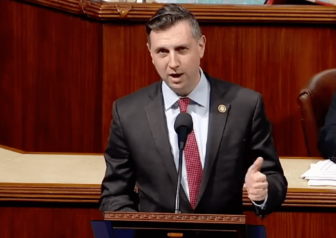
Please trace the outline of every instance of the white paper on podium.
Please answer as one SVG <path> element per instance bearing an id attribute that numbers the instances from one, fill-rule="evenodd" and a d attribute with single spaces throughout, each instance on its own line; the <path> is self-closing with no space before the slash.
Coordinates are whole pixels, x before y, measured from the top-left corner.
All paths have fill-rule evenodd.
<path id="1" fill-rule="evenodd" d="M 309 186 L 336 186 L 336 181 L 334 180 L 309 180 L 308 183 Z"/>
<path id="2" fill-rule="evenodd" d="M 336 186 L 336 164 L 333 162 L 329 160 L 325 160 L 323 161 L 319 161 L 319 162 L 315 164 L 311 164 L 311 165 L 310 169 L 300 176 L 303 178 L 309 180 L 308 183 L 309 186 Z"/>

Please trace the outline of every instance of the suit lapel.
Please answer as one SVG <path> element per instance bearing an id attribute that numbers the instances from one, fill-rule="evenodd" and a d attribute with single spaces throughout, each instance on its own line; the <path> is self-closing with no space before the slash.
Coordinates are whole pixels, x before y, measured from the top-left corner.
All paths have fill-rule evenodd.
<path id="1" fill-rule="evenodd" d="M 155 89 L 148 95 L 152 100 L 145 108 L 150 129 L 158 152 L 169 175 L 172 184 L 175 188 L 177 185 L 177 172 L 172 153 L 169 139 L 166 118 L 164 110 L 164 105 L 162 92 L 161 87 L 161 83 L 157 83 L 158 87 L 154 87 Z M 189 212 L 192 211 L 190 204 L 184 191 L 181 186 L 180 195 L 180 208 L 185 209 Z M 165 184 L 161 185 L 165 187 Z"/>
<path id="2" fill-rule="evenodd" d="M 201 185 L 198 198 L 197 203 L 199 202 L 205 190 L 214 164 L 217 157 L 217 154 L 220 144 L 225 128 L 227 119 L 229 114 L 230 104 L 224 97 L 226 89 L 223 89 L 223 87 L 217 86 L 217 82 L 208 76 L 211 87 L 210 99 L 209 116 L 208 135 L 206 149 L 205 166 L 204 164 L 203 175 Z M 225 107 L 224 109 L 223 104 Z"/>
<path id="3" fill-rule="evenodd" d="M 145 108 L 149 125 L 156 147 L 159 154 L 164 164 L 173 184 L 177 182 L 177 173 L 172 153 L 168 135 L 168 132 L 164 110 L 164 106 L 162 94 L 162 90 L 157 90 L 160 92 L 156 96 L 152 95 L 149 96 L 153 99 Z"/>

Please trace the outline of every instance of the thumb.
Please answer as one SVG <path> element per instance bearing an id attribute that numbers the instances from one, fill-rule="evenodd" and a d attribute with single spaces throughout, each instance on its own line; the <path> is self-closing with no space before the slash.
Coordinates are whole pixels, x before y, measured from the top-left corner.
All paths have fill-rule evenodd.
<path id="1" fill-rule="evenodd" d="M 261 168 L 263 163 L 263 159 L 262 157 L 258 157 L 250 167 L 249 166 L 248 172 L 250 173 L 254 173 L 260 171 Z"/>

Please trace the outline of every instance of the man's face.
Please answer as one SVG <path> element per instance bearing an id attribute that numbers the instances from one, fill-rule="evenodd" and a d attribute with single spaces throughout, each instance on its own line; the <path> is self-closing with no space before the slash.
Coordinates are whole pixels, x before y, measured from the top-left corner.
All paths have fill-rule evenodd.
<path id="1" fill-rule="evenodd" d="M 205 48 L 205 38 L 203 35 L 198 41 L 193 37 L 190 25 L 187 21 L 181 21 L 165 31 L 156 32 L 152 31 L 149 36 L 150 38 L 150 44 L 148 48 L 152 57 L 152 61 L 156 69 L 160 76 L 175 93 L 181 96 L 186 96 L 196 87 L 200 79 L 200 71 L 199 73 L 200 59 L 203 57 Z"/>

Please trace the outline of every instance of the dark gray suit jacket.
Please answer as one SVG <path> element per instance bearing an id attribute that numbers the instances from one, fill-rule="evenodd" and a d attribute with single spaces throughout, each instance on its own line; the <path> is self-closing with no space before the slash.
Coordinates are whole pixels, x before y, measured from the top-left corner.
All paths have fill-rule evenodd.
<path id="1" fill-rule="evenodd" d="M 287 189 L 287 182 L 284 176 L 271 136 L 271 126 L 265 114 L 261 95 L 256 92 L 231 83 L 208 77 L 211 87 L 208 136 L 204 171 L 196 207 L 193 211 L 183 190 L 180 194 L 181 213 L 235 214 L 242 214 L 242 190 L 247 169 L 258 156 L 264 157 L 264 161 L 261 172 L 265 174 L 269 183 L 268 198 L 264 214 L 269 213 L 281 205 L 285 198 Z M 118 211 L 116 210 L 151 212 L 174 212 L 175 193 L 177 181 L 177 173 L 170 147 L 164 109 L 161 82 L 157 82 L 132 94 L 118 100 L 113 104 L 113 120 L 111 124 L 108 145 L 105 152 L 106 167 L 106 174 L 102 184 L 102 194 L 100 202 L 100 210 L 105 211 Z M 227 109 L 226 113 L 219 113 L 218 105 L 225 105 Z M 135 183 L 140 187 L 139 198 L 134 192 Z"/>
<path id="2" fill-rule="evenodd" d="M 336 90 L 335 92 L 332 101 L 325 119 L 325 125 L 321 128 L 319 136 L 318 146 L 319 150 L 323 157 L 332 159 L 332 160 L 336 162 Z"/>

